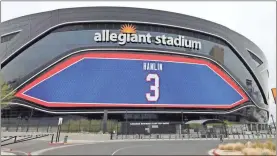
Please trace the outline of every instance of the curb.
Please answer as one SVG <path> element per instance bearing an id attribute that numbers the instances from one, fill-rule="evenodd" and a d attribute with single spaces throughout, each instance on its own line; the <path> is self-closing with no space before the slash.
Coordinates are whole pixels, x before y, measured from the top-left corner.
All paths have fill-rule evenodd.
<path id="1" fill-rule="evenodd" d="M 1 155 L 17 155 L 11 152 L 7 152 L 1 151 Z"/>
<path id="2" fill-rule="evenodd" d="M 11 152 L 13 150 L 9 148 L 1 148 L 1 151 L 6 152 Z"/>
<path id="3" fill-rule="evenodd" d="M 214 156 L 221 156 L 217 153 L 216 152 L 217 149 L 214 149 L 212 153 Z"/>
<path id="4" fill-rule="evenodd" d="M 48 143 L 48 145 L 63 145 L 64 143 L 59 142 L 57 143 Z"/>
<path id="5" fill-rule="evenodd" d="M 31 156 L 31 152 L 26 152 L 15 150 L 8 148 L 5 148 L 1 149 L 1 154 L 6 155 L 24 155 Z"/>
<path id="6" fill-rule="evenodd" d="M 51 143 L 49 141 L 48 145 L 64 145 L 73 144 L 71 143 L 62 143 L 64 142 Z"/>

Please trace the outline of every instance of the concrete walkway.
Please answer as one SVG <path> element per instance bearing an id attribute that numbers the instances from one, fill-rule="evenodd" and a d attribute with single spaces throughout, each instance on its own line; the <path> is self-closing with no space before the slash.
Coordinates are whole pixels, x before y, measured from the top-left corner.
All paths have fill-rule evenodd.
<path id="1" fill-rule="evenodd" d="M 1 155 L 16 155 L 10 152 L 7 152 L 1 151 Z"/>

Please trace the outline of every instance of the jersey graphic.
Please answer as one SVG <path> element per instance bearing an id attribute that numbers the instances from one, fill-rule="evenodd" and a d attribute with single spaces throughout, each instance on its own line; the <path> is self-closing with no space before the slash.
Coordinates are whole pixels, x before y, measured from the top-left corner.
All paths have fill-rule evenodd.
<path id="1" fill-rule="evenodd" d="M 205 60 L 193 58 L 186 58 L 182 56 L 163 55 L 159 54 L 123 53 L 87 53 L 72 57 L 65 61 L 58 64 L 19 91 L 15 96 L 49 107 L 112 107 L 164 107 L 219 108 L 231 108 L 248 100 L 246 95 L 230 77 L 215 65 Z"/>

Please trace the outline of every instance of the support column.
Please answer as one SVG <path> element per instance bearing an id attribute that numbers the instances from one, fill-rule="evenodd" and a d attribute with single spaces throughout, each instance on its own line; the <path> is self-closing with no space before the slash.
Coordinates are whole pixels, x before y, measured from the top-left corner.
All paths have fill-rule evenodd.
<path id="1" fill-rule="evenodd" d="M 103 128 L 103 133 L 106 133 L 107 131 L 107 123 L 108 115 L 108 111 L 106 110 L 104 110 L 103 121 L 102 119 L 103 123 L 102 121 L 103 124 L 102 127 L 103 125 L 102 130 Z"/>

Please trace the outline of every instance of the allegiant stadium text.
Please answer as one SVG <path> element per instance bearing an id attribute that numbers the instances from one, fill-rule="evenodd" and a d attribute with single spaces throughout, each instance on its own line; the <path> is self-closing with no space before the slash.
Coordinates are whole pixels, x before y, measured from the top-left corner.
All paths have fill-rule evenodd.
<path id="1" fill-rule="evenodd" d="M 179 36 L 175 38 L 173 37 L 169 37 L 164 35 L 152 37 L 153 36 L 149 33 L 145 34 L 130 34 L 122 33 L 116 34 L 118 33 L 112 33 L 108 30 L 102 30 L 102 32 L 100 34 L 99 32 L 95 33 L 94 40 L 94 41 L 99 42 L 116 42 L 120 45 L 124 45 L 127 43 L 136 43 L 151 44 L 153 43 L 159 45 L 161 44 L 162 45 L 180 47 L 193 49 L 200 50 L 201 48 L 201 42 L 199 41 L 190 40 L 185 38 L 185 36 L 177 35 Z"/>

